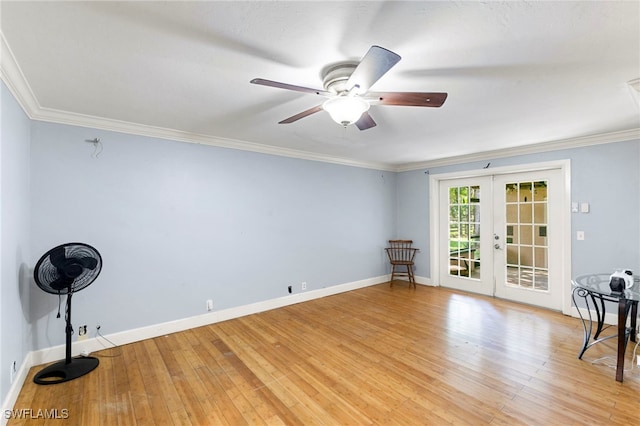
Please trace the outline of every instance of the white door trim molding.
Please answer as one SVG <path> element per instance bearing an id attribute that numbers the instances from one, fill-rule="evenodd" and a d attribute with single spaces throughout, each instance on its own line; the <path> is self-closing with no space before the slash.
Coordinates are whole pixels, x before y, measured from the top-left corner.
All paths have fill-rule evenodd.
<path id="1" fill-rule="evenodd" d="M 562 306 L 562 313 L 569 316 L 572 312 L 571 305 L 571 243 L 571 163 L 569 159 L 544 162 L 530 163 L 483 169 L 476 169 L 436 174 L 430 174 L 429 185 L 429 210 L 430 252 L 431 281 L 435 286 L 439 286 L 438 279 L 440 275 L 439 264 L 440 258 L 439 249 L 439 234 L 438 221 L 440 198 L 439 190 L 440 186 L 440 181 L 444 180 L 461 178 L 524 172 L 554 169 L 559 169 L 564 179 L 564 190 L 562 195 L 561 206 L 562 215 L 560 232 L 562 245 L 561 250 Z"/>

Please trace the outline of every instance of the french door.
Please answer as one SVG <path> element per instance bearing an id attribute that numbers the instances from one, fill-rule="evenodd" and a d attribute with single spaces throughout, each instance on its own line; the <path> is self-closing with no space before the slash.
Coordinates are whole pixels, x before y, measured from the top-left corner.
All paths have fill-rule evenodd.
<path id="1" fill-rule="evenodd" d="M 558 310 L 562 309 L 561 245 L 561 204 L 562 197 L 560 171 L 556 169 L 526 173 L 494 176 L 494 220 L 495 238 L 494 249 L 496 289 L 495 296 Z"/>
<path id="2" fill-rule="evenodd" d="M 558 310 L 562 310 L 562 231 L 562 204 L 563 184 L 560 169 L 550 169 L 520 173 L 510 173 L 455 179 L 440 180 L 439 186 L 439 281 L 442 286 L 508 299 Z"/>
<path id="3" fill-rule="evenodd" d="M 491 196 L 492 176 L 486 176 L 442 181 L 440 189 L 440 261 L 440 285 L 486 295 L 494 295 L 494 280 L 492 250 L 492 214 L 493 204 Z"/>

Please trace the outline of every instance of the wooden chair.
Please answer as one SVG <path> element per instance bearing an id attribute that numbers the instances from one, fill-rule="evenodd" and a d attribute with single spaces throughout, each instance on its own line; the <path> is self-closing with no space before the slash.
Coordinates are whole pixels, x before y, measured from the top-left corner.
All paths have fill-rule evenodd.
<path id="1" fill-rule="evenodd" d="M 389 247 L 385 249 L 392 267 L 390 286 L 392 286 L 395 278 L 404 276 L 408 277 L 409 283 L 415 287 L 416 287 L 413 271 L 415 253 L 420 250 L 412 247 L 412 240 L 389 240 Z"/>

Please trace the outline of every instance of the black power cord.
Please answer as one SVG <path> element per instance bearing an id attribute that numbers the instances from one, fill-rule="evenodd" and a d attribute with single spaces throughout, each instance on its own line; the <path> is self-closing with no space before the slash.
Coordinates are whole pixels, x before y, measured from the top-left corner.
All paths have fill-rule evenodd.
<path id="1" fill-rule="evenodd" d="M 118 345 L 117 345 L 102 334 L 100 330 L 102 326 L 98 325 L 96 328 L 96 332 L 98 337 L 100 337 L 105 340 L 110 344 L 113 346 L 110 348 L 104 348 L 107 349 L 111 349 L 118 348 Z M 122 350 L 123 349 L 119 348 L 120 349 L 117 354 L 109 355 L 99 354 L 95 354 L 95 356 L 108 358 L 109 357 L 117 357 L 122 355 Z"/>

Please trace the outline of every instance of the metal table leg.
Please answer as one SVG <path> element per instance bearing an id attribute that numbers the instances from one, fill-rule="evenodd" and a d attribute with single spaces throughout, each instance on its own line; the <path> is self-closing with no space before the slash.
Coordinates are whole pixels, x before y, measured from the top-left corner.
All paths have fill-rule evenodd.
<path id="1" fill-rule="evenodd" d="M 589 307 L 589 302 L 587 298 L 589 296 L 589 292 L 579 287 L 575 287 L 572 293 L 572 298 L 577 310 L 582 323 L 584 332 L 583 343 L 582 349 L 579 351 L 578 359 L 581 359 L 584 353 L 589 346 L 589 342 L 592 332 L 592 322 L 591 311 Z M 576 295 L 583 298 L 585 301 L 587 312 L 589 316 L 588 321 L 588 327 L 587 322 L 583 317 L 576 300 Z M 598 312 L 598 317 L 600 316 Z"/>
<path id="2" fill-rule="evenodd" d="M 616 381 L 622 382 L 623 380 L 626 347 L 630 336 L 631 335 L 632 340 L 635 340 L 635 329 L 638 303 L 624 298 L 620 298 L 618 304 L 618 337 L 616 377 Z M 626 323 L 630 310 L 632 314 L 631 323 L 631 327 L 627 330 Z"/>

